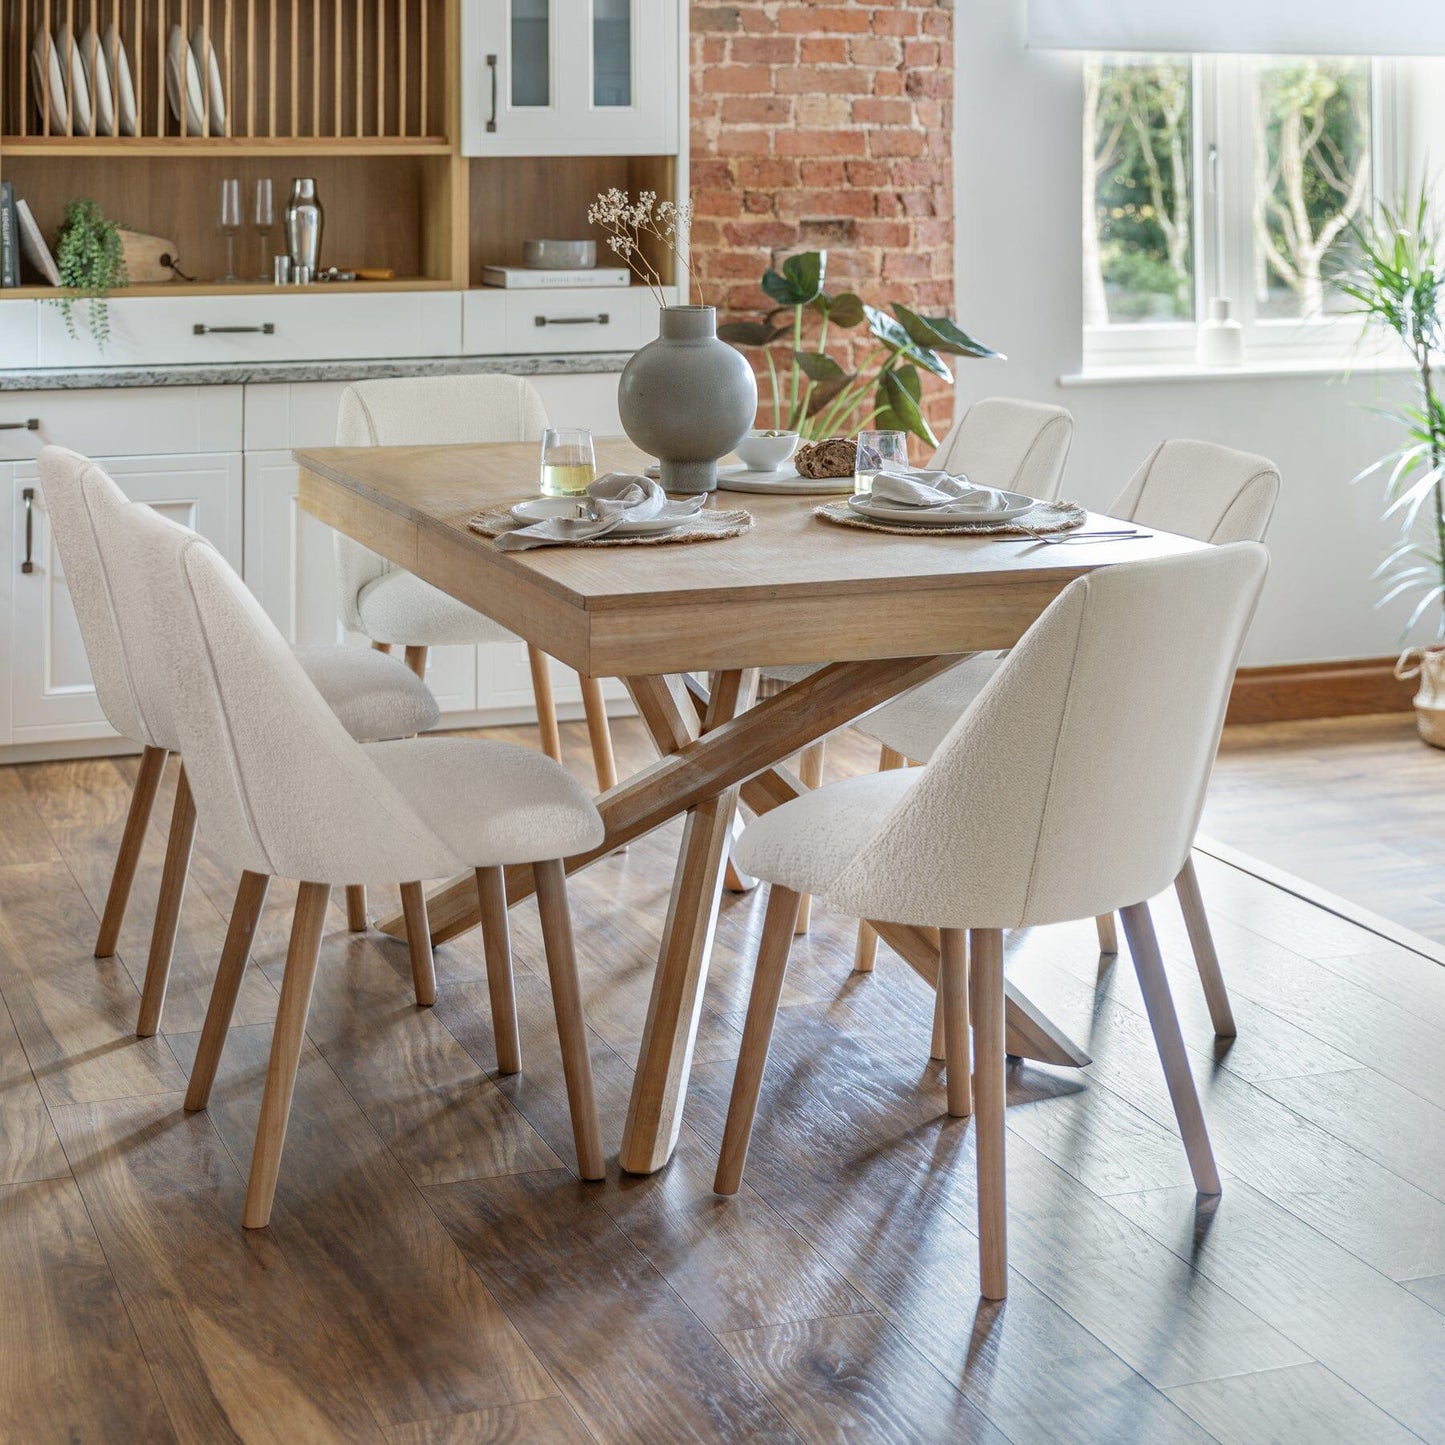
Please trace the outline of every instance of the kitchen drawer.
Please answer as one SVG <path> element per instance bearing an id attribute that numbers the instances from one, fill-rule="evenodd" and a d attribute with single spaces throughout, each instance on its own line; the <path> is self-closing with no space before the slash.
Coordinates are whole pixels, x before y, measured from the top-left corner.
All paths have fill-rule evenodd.
<path id="1" fill-rule="evenodd" d="M 57 310 L 45 307 L 39 322 L 39 364 L 44 366 L 159 365 L 445 355 L 456 355 L 461 341 L 460 297 L 457 292 L 382 292 L 367 294 L 319 286 L 303 295 L 267 292 L 246 296 L 119 298 L 110 301 L 111 336 L 103 354 L 86 330 L 71 339 Z"/>
<path id="2" fill-rule="evenodd" d="M 641 298 L 649 293 L 639 287 L 505 291 L 503 295 L 505 350 L 509 353 L 569 353 L 595 351 L 633 351 L 646 340 L 641 333 Z"/>
<path id="3" fill-rule="evenodd" d="M 0 301 L 0 369 L 27 369 L 35 366 L 37 357 L 37 314 L 39 303 L 32 300 L 4 299 Z"/>
<path id="4" fill-rule="evenodd" d="M 0 426 L 37 420 L 37 429 L 0 430 L 0 460 L 32 459 L 44 445 L 61 445 L 91 457 L 148 456 L 241 451 L 243 389 L 239 386 L 178 386 L 57 391 L 0 392 Z"/>

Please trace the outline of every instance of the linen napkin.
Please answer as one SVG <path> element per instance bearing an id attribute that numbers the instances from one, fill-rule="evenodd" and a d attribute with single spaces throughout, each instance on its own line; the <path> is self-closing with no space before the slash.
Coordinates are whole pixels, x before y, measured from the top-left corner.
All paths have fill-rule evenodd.
<path id="1" fill-rule="evenodd" d="M 873 499 L 899 505 L 964 513 L 971 511 L 998 511 L 1003 505 L 1002 493 L 995 489 L 975 485 L 963 474 L 951 475 L 945 472 L 913 468 L 892 467 L 875 474 L 871 490 Z"/>
<path id="2" fill-rule="evenodd" d="M 693 515 L 705 505 L 706 497 L 702 495 L 676 502 L 669 501 L 659 483 L 643 476 L 621 472 L 610 472 L 592 482 L 577 500 L 589 516 L 551 518 L 501 535 L 495 541 L 499 549 L 520 550 L 541 546 L 573 544 L 606 535 L 624 522 L 643 521 L 664 517 L 682 518 Z"/>

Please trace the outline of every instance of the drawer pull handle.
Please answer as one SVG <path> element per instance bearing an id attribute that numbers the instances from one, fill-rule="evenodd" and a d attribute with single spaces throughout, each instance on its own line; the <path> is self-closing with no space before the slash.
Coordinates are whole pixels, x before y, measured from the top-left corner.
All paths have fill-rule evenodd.
<path id="1" fill-rule="evenodd" d="M 491 114 L 485 125 L 486 133 L 495 133 L 497 129 L 498 97 L 498 56 L 494 54 L 487 54 L 485 62 L 490 72 L 491 108 Z"/>
<path id="2" fill-rule="evenodd" d="M 30 418 L 24 421 L 0 423 L 0 431 L 20 430 L 35 431 L 40 430 L 40 420 L 36 418 Z"/>
<path id="3" fill-rule="evenodd" d="M 198 336 L 224 334 L 255 334 L 274 335 L 276 330 L 275 324 L 270 322 L 259 325 L 243 326 L 211 326 L 201 323 L 193 324 L 193 334 Z"/>
<path id="4" fill-rule="evenodd" d="M 22 496 L 25 508 L 25 555 L 21 567 L 22 574 L 31 574 L 36 570 L 33 558 L 33 517 L 35 490 L 30 487 L 23 489 Z"/>
<path id="5" fill-rule="evenodd" d="M 536 315 L 534 319 L 536 327 L 541 327 L 561 325 L 607 325 L 610 321 L 610 315 L 606 312 L 592 316 L 558 317 L 549 317 L 542 315 Z"/>

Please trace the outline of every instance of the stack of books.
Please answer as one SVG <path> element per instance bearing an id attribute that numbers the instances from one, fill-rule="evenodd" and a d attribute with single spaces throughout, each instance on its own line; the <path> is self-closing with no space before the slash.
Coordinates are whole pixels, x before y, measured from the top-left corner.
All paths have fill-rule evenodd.
<path id="1" fill-rule="evenodd" d="M 484 285 L 517 289 L 543 289 L 581 287 L 625 287 L 631 284 L 630 271 L 625 267 L 599 267 L 567 269 L 542 269 L 507 266 L 485 266 L 482 270 L 482 281 Z"/>
<path id="2" fill-rule="evenodd" d="M 62 283 L 53 256 L 26 202 L 16 197 L 12 182 L 0 180 L 0 287 L 11 288 L 22 285 L 21 266 L 22 255 L 46 283 L 58 287 Z"/>

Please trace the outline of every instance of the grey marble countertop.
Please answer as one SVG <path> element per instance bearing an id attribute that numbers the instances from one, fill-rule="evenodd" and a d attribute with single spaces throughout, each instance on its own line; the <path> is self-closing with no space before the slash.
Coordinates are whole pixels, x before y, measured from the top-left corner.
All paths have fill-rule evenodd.
<path id="1" fill-rule="evenodd" d="M 0 370 L 0 392 L 198 385 L 233 385 L 267 383 L 349 381 L 375 378 L 490 373 L 521 375 L 619 373 L 632 353 L 617 353 L 577 353 L 488 356 L 213 363 L 165 366 L 124 366 L 65 369 Z"/>

